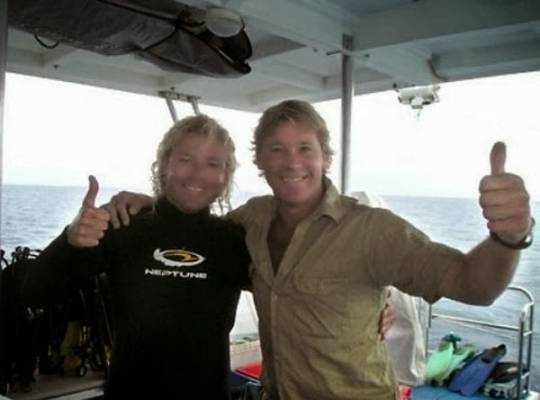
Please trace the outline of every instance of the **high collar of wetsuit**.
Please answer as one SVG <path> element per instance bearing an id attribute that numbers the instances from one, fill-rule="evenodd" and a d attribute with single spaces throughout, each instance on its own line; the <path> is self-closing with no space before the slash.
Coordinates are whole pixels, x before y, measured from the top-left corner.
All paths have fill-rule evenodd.
<path id="1" fill-rule="evenodd" d="M 156 212 L 158 215 L 170 220 L 175 220 L 176 222 L 189 223 L 200 223 L 208 219 L 210 215 L 209 207 L 203 209 L 196 213 L 186 213 L 181 211 L 166 199 L 164 198 L 159 198 L 155 205 Z"/>

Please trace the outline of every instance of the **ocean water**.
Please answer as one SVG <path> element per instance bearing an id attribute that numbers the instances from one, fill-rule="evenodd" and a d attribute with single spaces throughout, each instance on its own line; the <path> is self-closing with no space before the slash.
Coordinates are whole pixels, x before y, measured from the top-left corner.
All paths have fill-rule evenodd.
<path id="1" fill-rule="evenodd" d="M 399 197 L 385 196 L 385 200 L 390 209 L 408 220 L 425 232 L 435 241 L 439 241 L 466 252 L 487 236 L 487 229 L 476 199 L 414 197 Z M 491 307 L 480 307 L 461 304 L 450 300 L 442 300 L 434 304 L 433 312 L 475 320 L 518 327 L 521 316 L 528 299 L 520 292 L 506 291 Z M 509 330 L 489 327 L 471 327 L 467 325 L 446 322 L 440 319 L 435 319 L 429 334 L 429 348 L 436 348 L 440 338 L 450 331 L 457 333 L 462 339 L 462 343 L 472 343 L 480 349 L 490 348 L 503 343 L 507 345 L 508 351 L 505 360 L 512 361 L 517 360 L 519 337 L 518 332 Z M 537 234 L 536 240 L 530 248 L 522 252 L 519 266 L 512 283 L 529 291 L 536 300 L 540 303 L 540 241 Z M 532 388 L 540 391 L 540 317 L 538 306 L 534 314 L 532 357 Z M 540 203 L 536 202 L 533 206 L 533 214 L 536 220 L 540 222 Z"/>
<path id="2" fill-rule="evenodd" d="M 33 248 L 42 248 L 61 232 L 65 225 L 69 223 L 76 214 L 86 190 L 84 187 L 63 187 L 4 185 L 2 195 L 1 233 L 0 242 L 8 257 L 16 246 L 27 246 Z M 384 200 L 392 210 L 410 221 L 429 235 L 434 240 L 443 242 L 464 251 L 468 250 L 486 236 L 487 231 L 476 200 L 466 199 L 385 196 Z M 448 313 L 476 320 L 487 320 L 512 326 L 517 325 L 524 302 L 524 297 L 505 293 L 491 308 L 466 306 L 445 300 L 439 301 L 434 308 L 435 312 Z M 465 342 L 470 342 L 482 349 L 504 343 L 509 347 L 508 359 L 516 359 L 517 339 L 517 332 L 489 328 L 471 329 L 462 325 L 448 324 L 435 320 L 430 333 L 430 343 L 433 348 L 443 335 L 451 330 L 459 334 Z M 538 236 L 532 247 L 524 251 L 513 284 L 521 286 L 530 291 L 536 299 L 540 302 L 540 240 Z M 234 333 L 241 335 L 253 330 L 256 323 L 253 309 L 248 300 L 244 301 L 240 308 Z M 536 311 L 534 330 L 533 360 L 540 360 L 540 313 Z M 100 204 L 108 200 L 119 189 L 109 188 L 102 188 L 97 203 Z M 540 390 L 540 363 L 533 365 L 533 387 Z M 536 220 L 540 222 L 540 203 L 535 203 L 533 209 Z M 248 195 L 236 194 L 237 203 Z"/>

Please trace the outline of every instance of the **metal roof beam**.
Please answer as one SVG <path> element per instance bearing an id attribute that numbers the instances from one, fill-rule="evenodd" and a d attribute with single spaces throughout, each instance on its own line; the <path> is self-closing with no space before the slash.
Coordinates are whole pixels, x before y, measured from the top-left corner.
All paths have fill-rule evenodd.
<path id="1" fill-rule="evenodd" d="M 341 73 L 336 75 L 325 77 L 324 81 L 325 85 L 324 90 L 315 91 L 311 93 L 306 93 L 305 90 L 293 88 L 283 85 L 257 92 L 249 96 L 249 102 L 254 107 L 261 110 L 276 103 L 280 99 L 292 98 L 297 97 L 311 101 L 319 101 L 325 99 L 330 95 L 331 98 L 340 98 L 342 79 Z M 356 94 L 373 92 L 392 88 L 393 80 L 375 71 L 364 68 L 357 69 L 353 73 L 353 81 L 358 83 L 354 85 L 354 91 Z"/>
<path id="2" fill-rule="evenodd" d="M 390 78 L 376 71 L 365 68 L 359 68 L 357 65 L 353 73 L 353 81 L 359 83 L 355 83 L 355 94 L 363 93 L 372 91 L 376 88 L 380 90 L 382 86 L 391 89 L 393 82 Z M 341 90 L 341 83 L 342 75 L 339 73 L 325 78 L 325 90 Z"/>
<path id="3" fill-rule="evenodd" d="M 189 74 L 175 73 L 169 73 L 166 75 L 164 75 L 159 78 L 159 88 L 165 88 L 168 90 L 174 88 L 177 90 L 182 91 L 181 88 L 186 83 L 196 82 L 202 78 L 194 75 Z M 208 79 L 207 77 L 204 78 Z"/>
<path id="4" fill-rule="evenodd" d="M 74 49 L 76 48 L 60 45 L 54 49 L 50 49 L 42 53 L 42 62 L 43 66 L 47 66 L 54 65 L 61 63 L 65 61 L 72 55 L 76 54 L 80 50 Z"/>
<path id="5" fill-rule="evenodd" d="M 488 47 L 458 51 L 442 55 L 434 60 L 434 64 L 437 70 L 442 74 L 449 77 L 453 80 L 468 78 L 477 74 L 477 70 L 482 71 L 482 75 L 492 75 L 508 73 L 523 72 L 540 69 L 540 41 L 530 41 L 529 43 L 496 47 Z"/>
<path id="6" fill-rule="evenodd" d="M 356 55 L 356 59 L 362 64 L 367 67 L 387 75 L 392 78 L 408 84 L 425 85 L 440 81 L 432 72 L 430 65 L 430 60 L 432 56 L 429 51 L 422 51 L 418 48 L 409 48 L 393 46 L 380 49 L 375 49 L 371 51 Z"/>
<path id="7" fill-rule="evenodd" d="M 464 39 L 476 33 L 484 35 L 490 30 L 502 33 L 506 30 L 510 32 L 540 25 L 540 2 L 536 0 L 504 1 L 482 0 L 432 0 L 415 2 L 403 7 L 380 13 L 368 15 L 359 19 L 359 23 L 354 28 L 354 52 L 370 51 L 373 49 L 387 46 L 400 45 L 422 41 L 439 41 L 447 38 L 454 41 L 461 35 Z"/>
<path id="8" fill-rule="evenodd" d="M 284 38 L 273 38 L 265 40 L 253 45 L 253 54 L 249 61 L 253 63 L 260 60 L 264 60 L 264 61 L 284 55 L 284 54 L 293 52 L 300 49 L 304 48 L 304 46 L 298 43 L 289 40 Z"/>
<path id="9" fill-rule="evenodd" d="M 8 60 L 7 70 L 28 75 L 79 83 L 136 93 L 144 93 L 150 95 L 156 95 L 155 91 L 150 88 L 160 88 L 160 82 L 157 77 L 147 74 L 131 71 L 128 73 L 122 68 L 105 65 L 95 64 L 78 64 L 72 63 L 68 66 L 55 68 L 51 66 L 47 68 L 43 68 L 41 57 L 31 52 L 13 48 L 8 48 Z M 109 78 L 105 81 L 102 79 L 103 75 Z"/>
<path id="10" fill-rule="evenodd" d="M 253 74 L 262 75 L 267 78 L 301 88 L 309 90 L 324 90 L 324 82 L 323 77 L 302 69 L 282 63 L 276 62 L 266 62 L 262 63 L 255 63 L 254 65 Z"/>
<path id="11" fill-rule="evenodd" d="M 424 85 L 440 81 L 439 77 L 434 74 L 430 66 L 431 55 L 426 46 L 431 42 L 470 40 L 477 36 L 484 36 L 492 31 L 498 34 L 526 29 L 537 29 L 540 24 L 540 1 L 534 0 L 496 2 L 489 0 L 454 0 L 450 2 L 446 0 L 431 0 L 429 1 L 415 2 L 400 8 L 363 17 L 354 30 L 353 48 L 357 61 L 397 79 L 412 84 Z"/>

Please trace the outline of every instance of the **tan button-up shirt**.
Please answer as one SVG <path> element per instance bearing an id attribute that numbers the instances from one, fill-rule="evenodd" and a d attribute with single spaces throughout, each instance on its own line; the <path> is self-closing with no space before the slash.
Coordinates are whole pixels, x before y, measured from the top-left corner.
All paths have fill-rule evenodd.
<path id="1" fill-rule="evenodd" d="M 320 206 L 313 214 L 298 225 L 279 267 L 278 272 L 274 275 L 267 243 L 267 238 L 271 222 L 276 213 L 276 204 L 272 196 L 255 198 L 229 215 L 246 227 L 246 240 L 252 259 L 252 287 L 259 320 L 259 327 L 264 365 L 263 384 L 274 400 L 304 399 L 315 400 L 395 400 L 397 387 L 384 344 L 376 338 L 379 314 L 385 299 L 385 286 L 393 285 L 408 293 L 433 301 L 437 300 L 437 288 L 448 266 L 460 253 L 443 245 L 431 242 L 429 238 L 405 221 L 386 210 L 359 205 L 355 199 L 339 195 L 335 187 L 330 185 Z"/>

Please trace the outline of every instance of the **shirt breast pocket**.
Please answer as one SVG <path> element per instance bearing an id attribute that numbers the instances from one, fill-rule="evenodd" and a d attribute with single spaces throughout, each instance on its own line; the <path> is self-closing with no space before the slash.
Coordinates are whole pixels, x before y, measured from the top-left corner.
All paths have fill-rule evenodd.
<path id="1" fill-rule="evenodd" d="M 345 328 L 349 316 L 347 296 L 347 280 L 343 278 L 323 277 L 309 277 L 309 278 L 298 276 L 293 279 L 293 292 L 291 298 L 291 305 L 290 310 L 294 325 L 305 335 L 316 338 L 334 338 L 339 337 Z"/>

